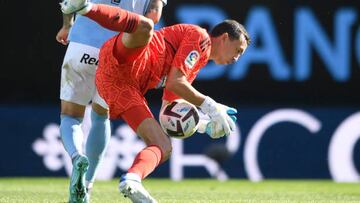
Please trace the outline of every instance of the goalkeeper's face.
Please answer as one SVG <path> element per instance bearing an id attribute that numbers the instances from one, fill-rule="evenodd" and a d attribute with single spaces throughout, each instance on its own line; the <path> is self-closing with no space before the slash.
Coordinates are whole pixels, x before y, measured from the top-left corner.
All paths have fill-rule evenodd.
<path id="1" fill-rule="evenodd" d="M 218 57 L 216 57 L 215 62 L 215 63 L 220 64 L 231 64 L 237 61 L 240 57 L 245 51 L 247 47 L 247 43 L 243 35 L 241 35 L 239 39 L 230 39 L 227 33 L 223 33 L 225 34 L 221 37 L 219 48 Z"/>

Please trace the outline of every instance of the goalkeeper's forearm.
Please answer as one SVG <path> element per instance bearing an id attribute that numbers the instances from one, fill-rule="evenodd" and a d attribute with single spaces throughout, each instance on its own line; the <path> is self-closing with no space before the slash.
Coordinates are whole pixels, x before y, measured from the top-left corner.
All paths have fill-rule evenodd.
<path id="1" fill-rule="evenodd" d="M 177 68 L 173 67 L 170 72 L 168 79 L 166 83 L 166 88 L 180 97 L 196 106 L 200 106 L 204 101 L 206 97 L 206 96 L 201 93 L 194 88 L 186 79 L 186 78 L 181 71 Z"/>
<path id="2" fill-rule="evenodd" d="M 175 84 L 167 86 L 166 88 L 185 100 L 195 105 L 196 106 L 200 106 L 204 101 L 206 96 L 201 93 L 191 86 L 191 84 L 186 81 L 179 81 L 175 83 Z"/>

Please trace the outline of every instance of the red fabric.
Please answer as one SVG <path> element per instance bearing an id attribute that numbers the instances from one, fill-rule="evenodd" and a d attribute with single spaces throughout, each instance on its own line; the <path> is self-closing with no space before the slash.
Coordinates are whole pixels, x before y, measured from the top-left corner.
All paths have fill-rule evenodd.
<path id="1" fill-rule="evenodd" d="M 116 119 L 121 118 L 122 113 L 136 106 L 142 106 L 147 108 L 147 103 L 143 95 L 147 92 L 148 89 L 155 88 L 164 78 L 168 74 L 170 67 L 174 66 L 183 71 L 190 83 L 194 80 L 201 67 L 207 63 L 210 53 L 209 37 L 205 30 L 197 26 L 191 25 L 181 24 L 167 27 L 155 32 L 150 42 L 144 47 L 133 49 L 124 47 L 121 41 L 121 34 L 116 36 L 105 42 L 100 51 L 99 58 L 99 64 L 96 73 L 96 85 L 99 93 L 109 106 L 111 119 Z M 193 50 L 199 52 L 199 57 L 192 67 L 187 67 L 185 60 Z"/>
<path id="2" fill-rule="evenodd" d="M 174 93 L 169 90 L 167 90 L 166 87 L 163 91 L 163 95 L 162 99 L 167 101 L 170 102 L 171 102 L 177 99 L 180 99 L 180 97 Z"/>
<path id="3" fill-rule="evenodd" d="M 129 109 L 122 113 L 121 116 L 126 123 L 136 132 L 138 127 L 142 122 L 143 121 L 148 118 L 154 118 L 150 110 L 147 105 L 143 105 L 141 106 L 137 106 Z"/>
<path id="4" fill-rule="evenodd" d="M 86 16 L 100 24 L 102 26 L 106 28 L 114 31 L 131 33 L 135 31 L 140 21 L 140 19 L 139 15 L 125 10 L 120 8 L 102 4 L 93 4 L 92 8 L 91 9 L 85 16 Z"/>
<path id="5" fill-rule="evenodd" d="M 104 44 L 100 51 L 99 64 L 96 73 L 96 80 L 95 80 L 97 89 L 101 97 L 105 100 L 109 107 L 111 119 L 120 119 L 122 113 L 136 106 L 142 106 L 148 109 L 146 100 L 143 95 L 145 92 L 145 88 L 138 83 L 148 80 L 149 76 L 149 71 L 145 71 L 143 66 L 134 66 L 132 61 L 128 63 L 120 64 L 118 60 L 113 55 L 113 47 L 117 37 L 115 36 Z M 143 60 L 146 59 L 142 57 L 138 57 Z"/>
<path id="6" fill-rule="evenodd" d="M 126 48 L 121 39 L 121 38 L 123 34 L 122 32 L 117 38 L 114 46 L 115 46 L 113 53 L 114 53 L 114 56 L 117 60 L 119 64 L 124 64 L 128 63 L 132 64 L 132 62 L 136 60 L 139 56 L 143 54 L 143 53 L 146 49 L 146 46 L 137 48 Z"/>
<path id="7" fill-rule="evenodd" d="M 199 27 L 185 24 L 179 24 L 181 25 L 173 26 L 166 28 L 165 39 L 171 44 L 177 44 L 179 38 L 181 38 L 180 44 L 177 46 L 177 50 L 175 55 L 173 58 L 171 66 L 174 67 L 179 68 L 184 74 L 189 81 L 193 81 L 198 72 L 200 68 L 206 65 L 210 54 L 211 41 L 209 36 L 205 30 Z M 188 63 L 192 62 L 194 64 L 192 66 Z"/>
<path id="8" fill-rule="evenodd" d="M 162 158 L 162 153 L 160 147 L 153 145 L 147 147 L 138 153 L 133 163 L 133 164 L 128 171 L 128 173 L 135 173 L 137 174 L 143 179 L 149 175 L 159 164 Z"/>
<path id="9" fill-rule="evenodd" d="M 205 30 L 199 27 L 184 24 L 186 25 L 181 24 L 181 25 L 169 27 L 169 31 L 167 31 L 165 37 L 170 44 L 177 47 L 176 53 L 173 58 L 171 66 L 179 69 L 187 78 L 188 82 L 192 83 L 196 77 L 201 68 L 207 64 L 210 55 L 211 47 L 211 41 L 209 36 Z M 163 99 L 168 101 L 172 101 L 181 98 L 169 90 L 164 89 L 163 95 Z M 183 35 L 181 42 L 177 45 L 178 38 Z M 183 33 L 187 33 L 184 36 Z"/>

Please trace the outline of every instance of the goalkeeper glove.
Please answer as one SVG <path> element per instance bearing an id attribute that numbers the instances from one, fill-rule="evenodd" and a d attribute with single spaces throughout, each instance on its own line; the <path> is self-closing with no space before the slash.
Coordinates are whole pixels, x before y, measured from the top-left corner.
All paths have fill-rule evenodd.
<path id="1" fill-rule="evenodd" d="M 210 137 L 214 138 L 214 139 L 222 137 L 225 135 L 229 135 L 231 131 L 235 130 L 235 124 L 236 118 L 235 114 L 237 113 L 236 109 L 228 107 L 224 105 L 217 103 L 212 99 L 210 97 L 206 97 L 204 101 L 200 106 L 201 111 L 208 115 L 210 117 L 210 121 L 206 125 L 205 132 L 210 135 Z"/>
<path id="2" fill-rule="evenodd" d="M 238 109 L 236 109 L 232 107 L 231 107 L 218 103 L 220 106 L 220 108 L 223 108 L 231 119 L 234 121 L 232 122 L 236 122 L 237 120 L 236 114 L 238 113 L 237 110 Z"/>

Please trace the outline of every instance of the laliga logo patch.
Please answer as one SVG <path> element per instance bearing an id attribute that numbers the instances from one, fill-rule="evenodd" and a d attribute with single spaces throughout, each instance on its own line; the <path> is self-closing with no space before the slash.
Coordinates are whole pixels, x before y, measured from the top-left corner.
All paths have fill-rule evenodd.
<path id="1" fill-rule="evenodd" d="M 198 61 L 199 57 L 199 52 L 198 52 L 195 50 L 193 50 L 193 52 L 192 50 L 186 58 L 185 61 L 185 65 L 190 69 L 192 69 L 196 62 Z"/>

